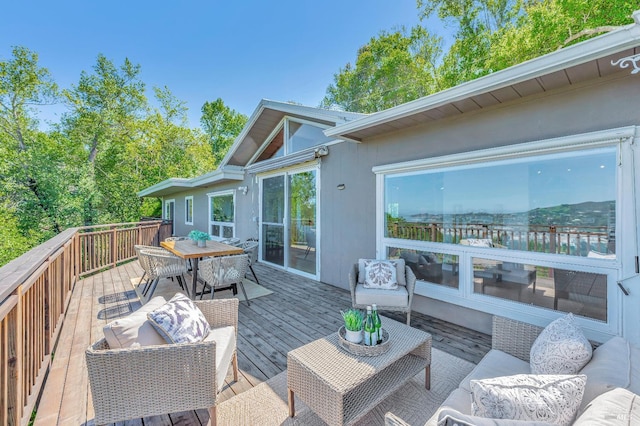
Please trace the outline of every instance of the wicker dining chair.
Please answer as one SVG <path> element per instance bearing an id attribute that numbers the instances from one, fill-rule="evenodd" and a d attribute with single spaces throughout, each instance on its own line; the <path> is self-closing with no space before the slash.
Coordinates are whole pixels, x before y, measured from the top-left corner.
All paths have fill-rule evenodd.
<path id="1" fill-rule="evenodd" d="M 258 260 L 259 242 L 250 240 L 246 240 L 241 246 L 244 250 L 244 254 L 248 254 L 248 267 L 252 274 L 254 278 L 256 283 L 259 284 L 259 281 L 253 268 L 253 266 Z"/>
<path id="2" fill-rule="evenodd" d="M 152 297 L 158 283 L 161 278 L 176 278 L 182 290 L 186 289 L 186 281 L 184 276 L 187 272 L 187 268 L 184 260 L 163 249 L 142 249 L 139 254 L 143 259 L 141 263 L 147 262 L 149 266 L 149 279 L 153 282 L 143 290 L 143 295 L 147 297 L 147 292 L 151 291 L 147 298 Z"/>
<path id="3" fill-rule="evenodd" d="M 208 408 L 212 425 L 216 425 L 216 406 L 218 394 L 224 386 L 228 370 L 232 365 L 234 381 L 238 380 L 237 346 L 238 316 L 238 299 L 194 301 L 195 305 L 201 310 L 211 328 L 209 336 L 200 342 L 124 348 L 111 348 L 104 337 L 86 350 L 85 354 L 96 424 L 105 424 L 157 415 Z M 231 333 L 231 339 L 217 339 L 216 331 L 230 326 L 234 328 L 235 333 Z"/>
<path id="4" fill-rule="evenodd" d="M 151 283 L 150 274 L 149 272 L 151 267 L 148 256 L 141 256 L 140 254 L 141 250 L 145 249 L 156 250 L 162 250 L 169 254 L 169 252 L 164 249 L 160 247 L 145 245 L 134 245 L 134 249 L 140 265 L 143 270 L 143 275 L 141 276 L 137 286 L 138 288 L 142 283 L 145 278 L 147 278 L 145 284 L 141 293 L 146 294 L 147 288 Z"/>
<path id="5" fill-rule="evenodd" d="M 203 260 L 199 263 L 199 275 L 205 282 L 201 295 L 201 300 L 208 287 L 210 291 L 213 300 L 215 290 L 230 289 L 237 288 L 238 284 L 243 292 L 247 305 L 251 305 L 243 284 L 243 280 L 246 274 L 249 262 L 247 253 L 239 255 L 224 256 L 208 258 Z"/>

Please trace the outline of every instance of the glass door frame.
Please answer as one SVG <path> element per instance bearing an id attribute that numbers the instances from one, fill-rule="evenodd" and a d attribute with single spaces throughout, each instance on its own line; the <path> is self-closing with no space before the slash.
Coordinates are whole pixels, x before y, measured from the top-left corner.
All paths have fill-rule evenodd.
<path id="1" fill-rule="evenodd" d="M 258 210 L 259 214 L 259 237 L 260 241 L 264 241 L 263 228 L 263 180 L 279 176 L 283 176 L 284 180 L 284 207 L 285 217 L 282 218 L 282 223 L 284 230 L 284 255 L 283 266 L 264 260 L 263 245 L 260 243 L 259 256 L 260 261 L 280 269 L 313 279 L 318 280 L 320 276 L 320 259 L 321 247 L 320 243 L 321 239 L 320 222 L 320 168 L 318 164 L 315 164 L 302 167 L 295 167 L 262 174 L 258 176 L 259 188 L 259 206 Z M 308 172 L 315 171 L 315 188 L 316 192 L 315 221 L 316 235 L 315 254 L 315 263 L 316 267 L 315 274 L 311 274 L 289 266 L 290 246 L 290 200 L 289 176 L 300 173 Z"/>

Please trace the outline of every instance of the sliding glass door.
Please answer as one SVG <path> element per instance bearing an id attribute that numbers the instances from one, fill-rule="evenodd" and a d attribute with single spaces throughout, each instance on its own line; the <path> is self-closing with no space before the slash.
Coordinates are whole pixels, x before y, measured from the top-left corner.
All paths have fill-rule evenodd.
<path id="1" fill-rule="evenodd" d="M 299 272 L 317 277 L 318 246 L 317 241 L 317 170 L 315 169 L 283 173 L 274 176 L 266 177 L 261 180 L 261 245 L 262 260 L 283 267 L 288 270 Z"/>

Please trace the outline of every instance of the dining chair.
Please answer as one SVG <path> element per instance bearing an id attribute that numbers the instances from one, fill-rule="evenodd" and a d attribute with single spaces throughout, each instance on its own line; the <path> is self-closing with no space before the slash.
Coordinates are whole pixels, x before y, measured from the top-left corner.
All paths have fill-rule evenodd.
<path id="1" fill-rule="evenodd" d="M 187 272 L 187 268 L 183 259 L 163 249 L 144 249 L 140 250 L 140 255 L 143 259 L 141 263 L 146 262 L 149 266 L 149 278 L 151 281 L 151 285 L 147 286 L 143 290 L 143 296 L 147 296 L 147 292 L 151 291 L 148 298 L 152 297 L 158 283 L 161 278 L 176 278 L 181 288 L 186 291 L 186 281 L 184 276 Z"/>
<path id="2" fill-rule="evenodd" d="M 170 253 L 161 247 L 145 245 L 134 245 L 134 249 L 140 265 L 143 270 L 143 274 L 140 278 L 137 287 L 139 287 L 144 279 L 147 278 L 144 286 L 142 292 L 146 293 L 147 288 L 152 280 L 149 279 L 150 273 L 149 275 L 150 265 L 147 256 L 141 256 L 140 251 L 144 249 L 158 250 L 162 250 L 168 253 Z"/>
<path id="3" fill-rule="evenodd" d="M 255 264 L 258 260 L 259 241 L 248 240 L 243 242 L 241 246 L 244 251 L 244 253 L 248 255 L 248 267 L 252 274 L 254 278 L 256 283 L 259 284 L 259 281 L 253 268 L 253 264 Z"/>
<path id="4" fill-rule="evenodd" d="M 246 300 L 248 306 L 250 306 L 250 302 L 243 284 L 243 280 L 246 274 L 249 262 L 247 253 L 242 255 L 223 256 L 208 258 L 201 261 L 199 265 L 199 271 L 200 277 L 206 282 L 200 295 L 202 299 L 207 287 L 210 289 L 211 297 L 213 299 L 215 290 L 234 289 L 239 285 Z"/>

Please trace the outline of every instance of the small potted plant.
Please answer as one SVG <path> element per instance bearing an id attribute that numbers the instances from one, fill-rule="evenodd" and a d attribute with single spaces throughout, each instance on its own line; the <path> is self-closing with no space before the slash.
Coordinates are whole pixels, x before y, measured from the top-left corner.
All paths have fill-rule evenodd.
<path id="1" fill-rule="evenodd" d="M 189 232 L 188 236 L 192 242 L 193 245 L 197 245 L 198 241 L 197 236 L 200 231 L 196 230 L 193 230 Z"/>
<path id="2" fill-rule="evenodd" d="M 350 342 L 358 344 L 362 341 L 363 337 L 362 331 L 363 323 L 363 319 L 361 311 L 357 309 L 352 308 L 346 311 L 341 311 L 345 324 L 345 339 Z"/>
<path id="3" fill-rule="evenodd" d="M 197 242 L 198 247 L 206 247 L 206 241 L 210 240 L 211 238 L 209 234 L 205 232 L 201 231 L 191 231 L 189 235 L 190 237 L 195 239 Z M 193 237 L 192 235 L 193 232 Z"/>

